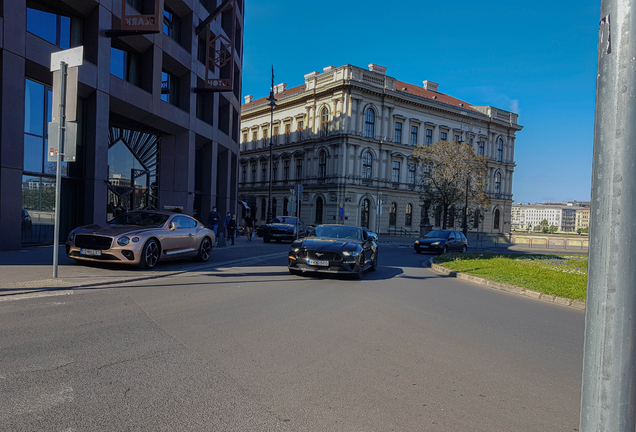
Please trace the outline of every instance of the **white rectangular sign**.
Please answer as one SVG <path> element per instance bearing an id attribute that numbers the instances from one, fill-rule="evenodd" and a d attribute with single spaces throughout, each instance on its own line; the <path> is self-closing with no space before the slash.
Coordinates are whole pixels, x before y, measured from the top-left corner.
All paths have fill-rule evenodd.
<path id="1" fill-rule="evenodd" d="M 69 68 L 74 67 L 81 66 L 83 63 L 83 46 L 73 48 L 69 49 L 52 53 L 51 56 L 51 64 L 50 71 L 53 72 L 61 69 L 60 63 L 65 62 Z"/>

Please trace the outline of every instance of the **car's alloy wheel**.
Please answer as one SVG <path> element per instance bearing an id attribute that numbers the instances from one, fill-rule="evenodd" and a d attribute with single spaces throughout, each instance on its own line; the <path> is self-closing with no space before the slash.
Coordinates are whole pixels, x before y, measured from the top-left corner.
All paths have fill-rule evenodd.
<path id="1" fill-rule="evenodd" d="M 467 251 L 467 247 L 465 244 L 462 248 L 462 253 L 466 253 Z"/>
<path id="2" fill-rule="evenodd" d="M 159 246 L 156 240 L 150 239 L 144 246 L 142 253 L 140 265 L 143 268 L 150 269 L 154 267 L 157 263 L 159 259 Z"/>
<path id="3" fill-rule="evenodd" d="M 212 249 L 211 240 L 207 237 L 205 237 L 202 241 L 200 245 L 199 250 L 197 257 L 197 260 L 203 262 L 207 262 L 210 256 Z"/>
<path id="4" fill-rule="evenodd" d="M 362 279 L 364 271 L 364 264 L 363 259 L 359 259 L 358 263 L 357 264 L 357 271 L 355 275 L 356 279 L 360 280 L 361 279 Z"/>
<path id="5" fill-rule="evenodd" d="M 370 270 L 372 271 L 376 271 L 378 266 L 378 262 L 377 251 L 372 261 L 371 267 Z"/>
<path id="6" fill-rule="evenodd" d="M 448 250 L 447 246 L 445 246 L 447 245 L 443 246 L 442 252 L 440 253 L 445 254 L 446 254 Z"/>

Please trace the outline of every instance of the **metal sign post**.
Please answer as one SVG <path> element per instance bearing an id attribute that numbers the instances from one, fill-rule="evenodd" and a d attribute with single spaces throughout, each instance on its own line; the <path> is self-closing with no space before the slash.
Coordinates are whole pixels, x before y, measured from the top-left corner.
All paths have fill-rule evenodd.
<path id="1" fill-rule="evenodd" d="M 52 121 L 49 125 L 49 148 L 48 160 L 56 162 L 55 218 L 54 231 L 53 270 L 53 278 L 57 278 L 58 274 L 59 235 L 61 192 L 61 183 L 62 157 L 68 149 L 68 157 L 63 160 L 68 161 L 75 161 L 75 146 L 77 129 L 75 123 L 70 123 L 71 127 L 67 134 L 67 114 L 74 120 L 76 115 L 77 81 L 77 67 L 83 63 L 83 46 L 68 50 L 57 52 L 51 54 L 51 72 L 54 72 L 54 81 L 53 94 L 55 95 L 59 88 L 59 97 L 54 97 L 55 102 L 59 102 L 58 116 L 52 115 Z M 71 86 L 73 90 L 69 96 L 67 92 L 68 67 L 74 68 Z M 67 96 L 72 99 L 73 103 L 67 103 Z M 66 109 L 68 104 L 71 108 L 69 113 Z M 55 104 L 52 108 L 55 112 Z M 70 136 L 71 140 L 65 140 Z"/>

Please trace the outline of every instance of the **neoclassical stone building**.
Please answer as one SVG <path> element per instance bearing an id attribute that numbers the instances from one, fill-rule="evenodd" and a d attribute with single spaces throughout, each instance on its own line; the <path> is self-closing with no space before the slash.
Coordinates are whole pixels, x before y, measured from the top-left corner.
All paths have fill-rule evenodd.
<path id="1" fill-rule="evenodd" d="M 470 231 L 510 233 L 515 133 L 523 128 L 517 124 L 517 114 L 489 106 L 475 106 L 440 92 L 436 83 L 424 80 L 422 87 L 406 83 L 386 75 L 386 67 L 370 64 L 368 70 L 350 65 L 325 67 L 322 72 L 307 73 L 304 85 L 289 88 L 283 83 L 274 87 L 276 102 L 273 122 L 270 126 L 270 108 L 267 98 L 254 99 L 252 95 L 246 96 L 242 110 L 239 170 L 239 199 L 247 203 L 262 224 L 266 219 L 269 179 L 269 143 L 273 134 L 272 185 L 272 210 L 275 215 L 288 214 L 288 202 L 292 199 L 291 190 L 297 182 L 305 186 L 300 202 L 301 217 L 307 224 L 330 223 L 364 226 L 381 233 L 406 231 L 419 232 L 421 205 L 418 189 L 418 168 L 412 153 L 416 144 L 430 145 L 441 140 L 471 142 L 477 152 L 490 158 L 487 191 L 491 198 L 491 206 L 478 218 L 471 218 Z M 461 208 L 449 216 L 448 225 L 462 229 Z M 431 207 L 428 214 L 432 226 L 441 226 L 440 213 Z"/>

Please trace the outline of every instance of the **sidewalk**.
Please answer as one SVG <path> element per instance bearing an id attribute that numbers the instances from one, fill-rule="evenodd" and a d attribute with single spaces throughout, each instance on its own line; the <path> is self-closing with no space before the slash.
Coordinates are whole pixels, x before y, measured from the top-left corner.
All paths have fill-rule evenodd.
<path id="1" fill-rule="evenodd" d="M 235 241 L 235 245 L 214 248 L 208 263 L 199 263 L 189 259 L 161 262 L 153 270 L 141 270 L 134 266 L 91 263 L 81 266 L 65 256 L 63 245 L 59 247 L 58 278 L 53 279 L 53 246 L 45 246 L 26 248 L 16 251 L 0 251 L 0 297 L 10 295 L 52 290 L 69 289 L 80 287 L 107 285 L 138 280 L 145 280 L 164 277 L 188 271 L 197 271 L 208 268 L 219 267 L 229 267 L 236 264 L 277 256 L 284 257 L 289 248 L 289 243 L 264 243 L 261 238 L 255 238 L 249 243 L 245 237 L 238 237 Z"/>

